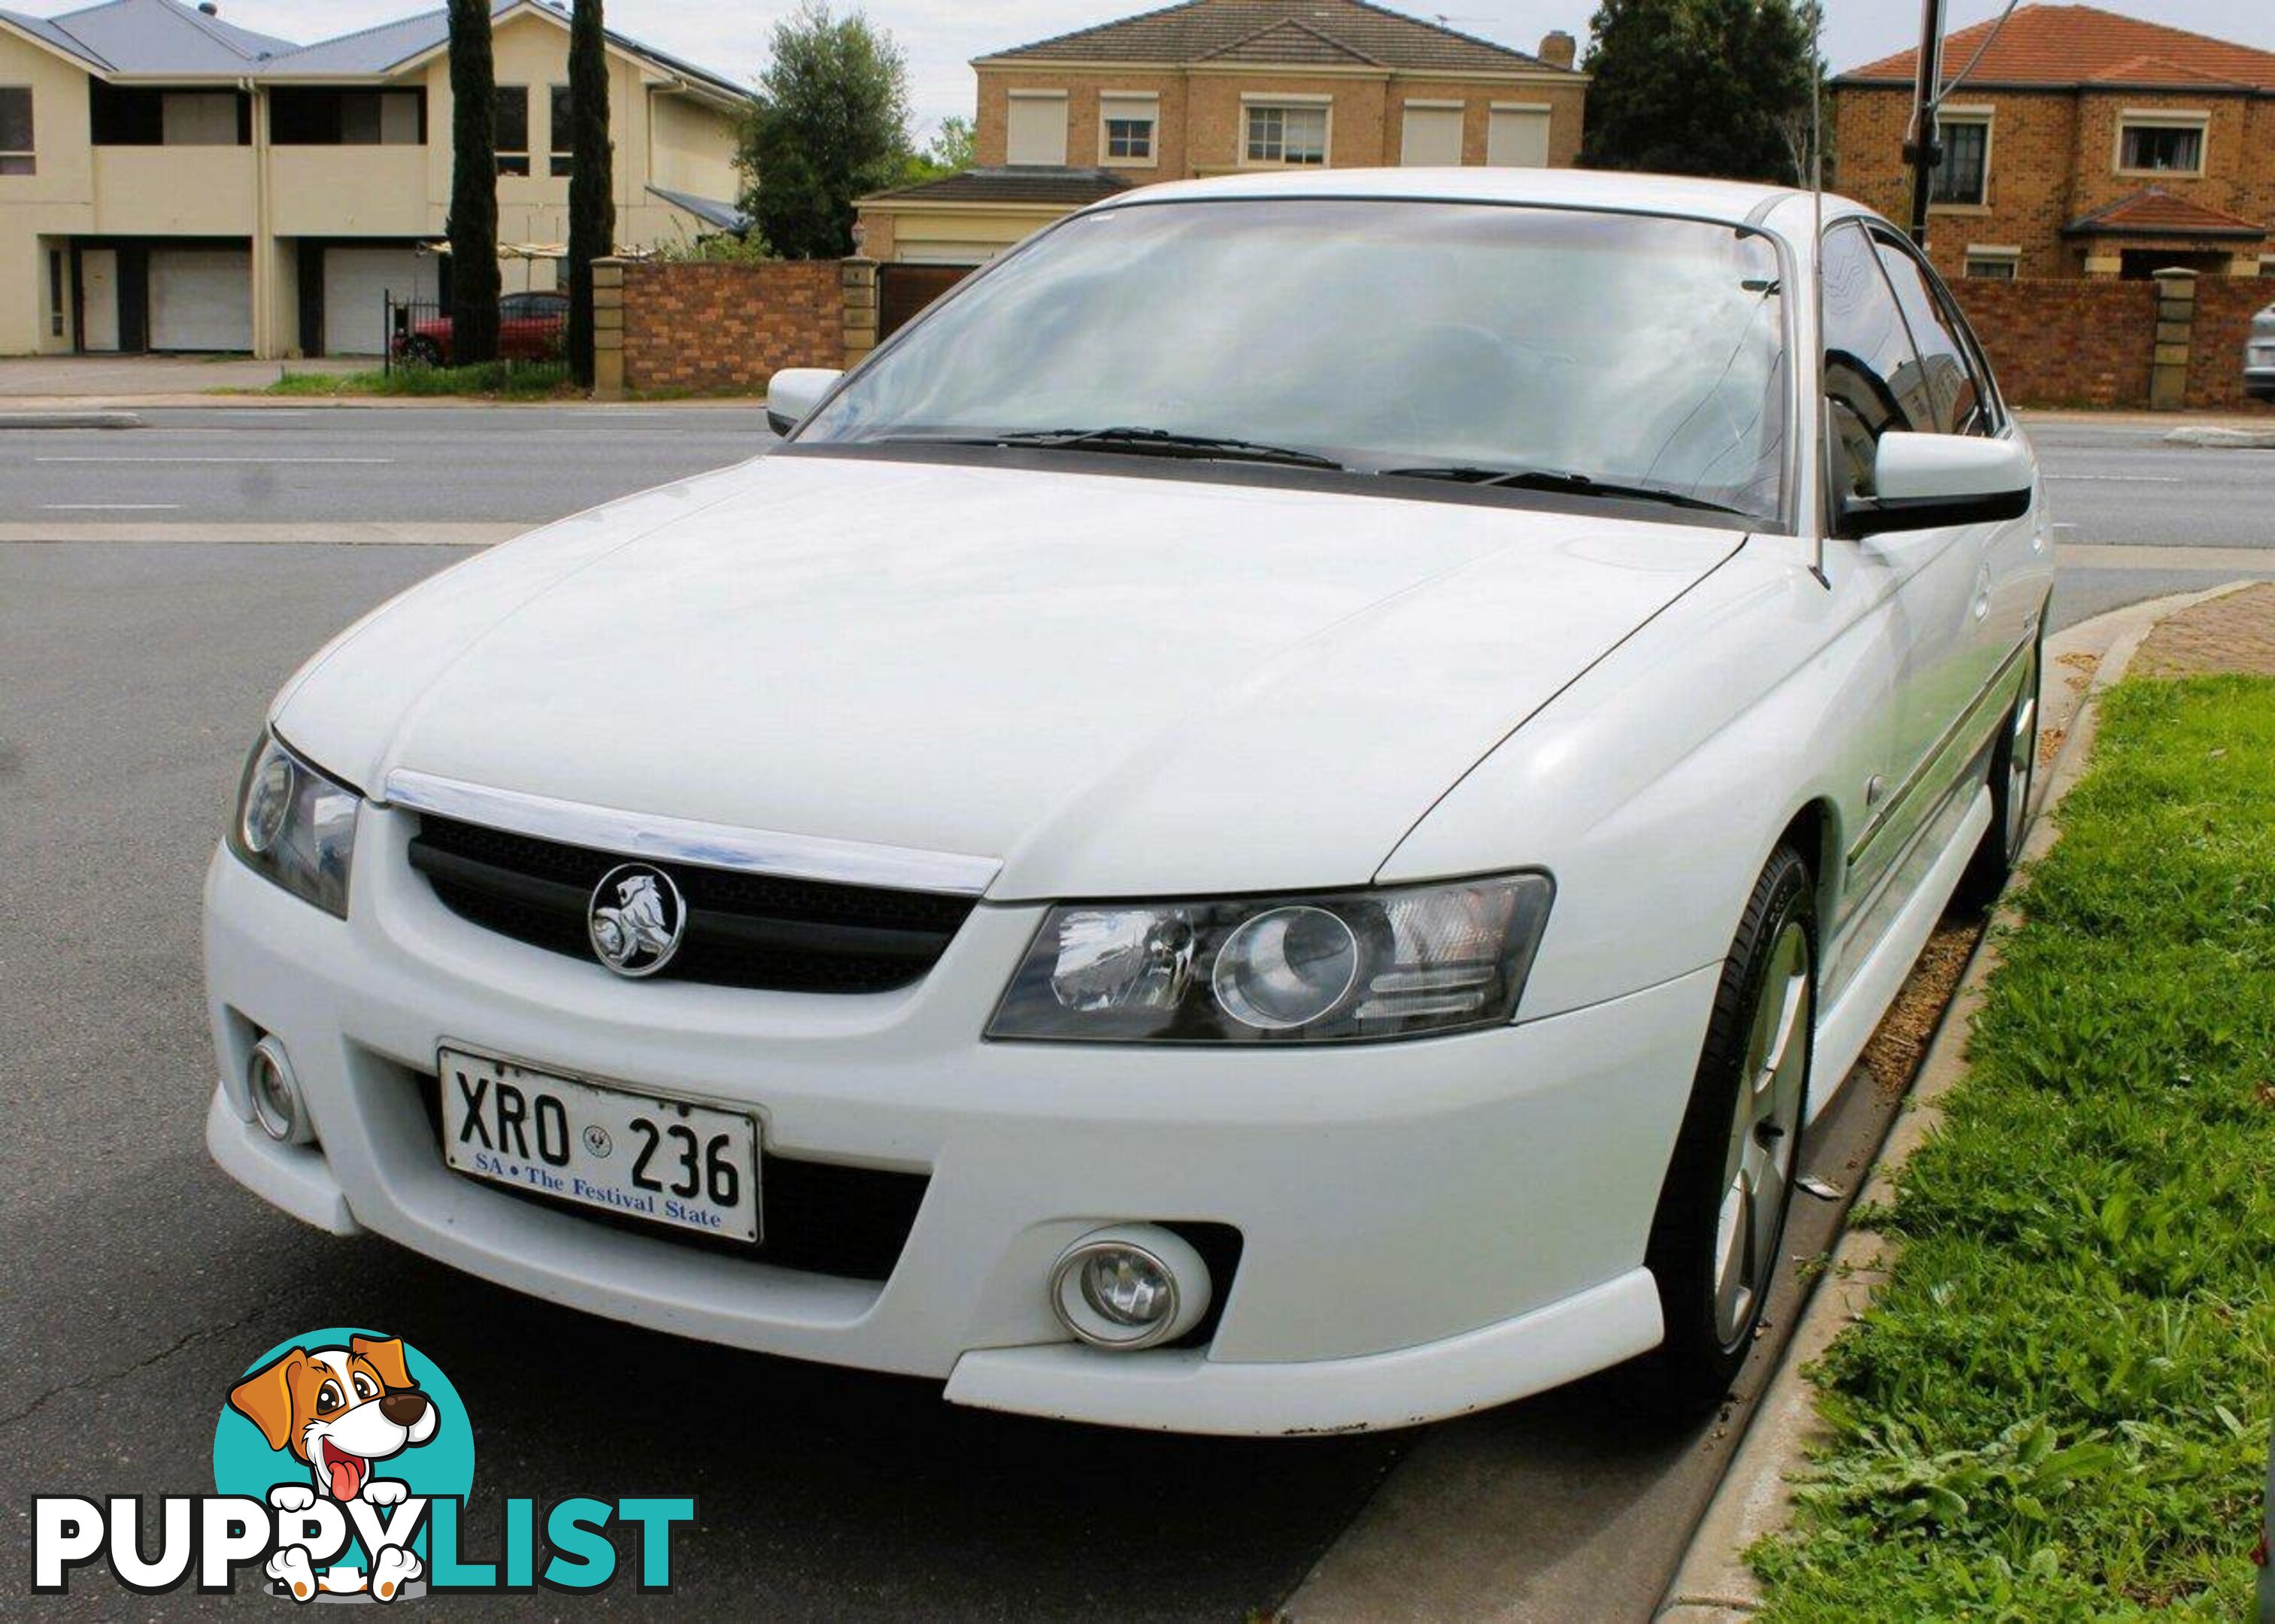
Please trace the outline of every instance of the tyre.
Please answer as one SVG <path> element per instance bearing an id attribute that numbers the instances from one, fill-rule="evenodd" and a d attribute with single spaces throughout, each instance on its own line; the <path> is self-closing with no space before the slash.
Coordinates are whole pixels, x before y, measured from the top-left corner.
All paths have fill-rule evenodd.
<path id="1" fill-rule="evenodd" d="M 1986 910 L 1997 901 L 2018 863 L 2030 827 L 2029 804 L 2038 757 L 2038 716 L 2042 684 L 2043 632 L 2040 640 L 2024 654 L 2025 667 L 2020 691 L 1993 749 L 1988 780 L 1993 803 L 1992 821 L 1960 882 L 1953 899 L 1960 906 L 1976 910 Z"/>
<path id="2" fill-rule="evenodd" d="M 1712 1409 L 1726 1395 L 1751 1348 L 1777 1269 L 1795 1176 L 1810 1075 L 1817 1005 L 1815 885 L 1810 860 L 1788 843 L 1776 850 L 1752 891 L 1722 972 L 1692 1092 L 1652 1225 L 1646 1259 L 1659 1292 L 1666 1335 L 1662 1345 L 1636 1367 L 1642 1396 L 1665 1413 L 1686 1417 Z"/>

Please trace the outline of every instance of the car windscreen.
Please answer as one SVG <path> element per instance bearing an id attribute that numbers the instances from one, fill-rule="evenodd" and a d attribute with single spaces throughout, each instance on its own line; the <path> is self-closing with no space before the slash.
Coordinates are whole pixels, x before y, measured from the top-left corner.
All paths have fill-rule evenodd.
<path id="1" fill-rule="evenodd" d="M 869 362 L 797 435 L 801 446 L 1136 431 L 1309 453 L 1360 472 L 1488 476 L 1514 470 L 1672 494 L 1769 518 L 1779 513 L 1787 421 L 1786 332 L 1779 258 L 1770 239 L 1750 229 L 1667 216 L 1440 201 L 1303 199 L 1140 203 L 1071 219 L 973 281 Z"/>

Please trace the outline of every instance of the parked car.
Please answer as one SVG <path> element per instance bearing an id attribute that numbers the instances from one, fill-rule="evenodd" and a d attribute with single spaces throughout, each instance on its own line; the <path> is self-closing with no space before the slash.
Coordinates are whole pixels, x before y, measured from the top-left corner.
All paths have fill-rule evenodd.
<path id="1" fill-rule="evenodd" d="M 1069 217 L 958 287 L 850 374 L 781 374 L 769 408 L 791 433 L 771 454 L 556 525 L 459 565 L 360 623 L 302 669 L 272 704 L 207 891 L 206 963 L 220 1071 L 207 1139 L 221 1166 L 271 1202 L 336 1235 L 372 1231 L 507 1288 L 686 1336 L 944 1381 L 951 1401 L 1128 1426 L 1277 1436 L 1400 1426 L 1500 1403 L 1630 1359 L 1651 1395 L 1697 1408 L 1723 1395 L 1763 1320 L 1807 1127 L 1832 1102 L 1950 897 L 1995 893 L 2024 842 L 2052 554 L 2034 457 L 1951 296 L 1898 230 L 1856 204 L 1786 190 L 1583 171 L 1481 170 L 1256 175 L 1146 188 Z"/>
<path id="2" fill-rule="evenodd" d="M 569 297 L 562 292 L 529 292 L 506 295 L 500 302 L 498 359 L 515 360 L 557 359 L 563 353 L 569 313 Z M 397 334 L 392 346 L 397 358 L 418 365 L 445 366 L 456 364 L 452 336 L 454 323 L 449 313 L 417 321 L 407 334 Z"/>
<path id="3" fill-rule="evenodd" d="M 2247 347 L 2244 380 L 2247 393 L 2256 399 L 2275 401 L 2275 305 L 2271 305 L 2255 316 Z"/>

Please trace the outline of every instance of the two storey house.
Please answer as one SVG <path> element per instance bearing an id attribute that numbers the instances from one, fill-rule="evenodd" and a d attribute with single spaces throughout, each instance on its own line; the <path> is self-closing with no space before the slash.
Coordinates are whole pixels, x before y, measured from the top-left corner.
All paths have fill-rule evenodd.
<path id="1" fill-rule="evenodd" d="M 861 214 L 863 252 L 881 261 L 886 331 L 950 282 L 1072 209 L 1135 185 L 1260 169 L 1417 165 L 1571 165 L 1578 155 L 1588 77 L 1575 70 L 1575 38 L 1555 32 L 1531 55 L 1360 0 L 1193 0 L 979 58 L 974 169 L 955 177 L 865 199 Z"/>
<path id="2" fill-rule="evenodd" d="M 0 11 L 0 353 L 139 351 L 249 351 L 263 356 L 377 353 L 385 344 L 385 300 L 438 298 L 449 270 L 435 246 L 445 226 L 453 168 L 447 16 L 442 9 L 308 46 L 234 26 L 209 3 L 194 8 L 178 0 L 110 0 L 49 19 Z M 609 85 L 619 242 L 630 250 L 737 226 L 736 154 L 745 89 L 628 39 L 611 35 Z M 494 9 L 501 242 L 519 245 L 508 268 L 508 290 L 550 287 L 567 228 L 570 145 L 567 11 L 533 0 L 507 0 Z"/>
<path id="3" fill-rule="evenodd" d="M 2024 4 L 1999 27 L 1989 22 L 1951 34 L 1941 47 L 1944 80 L 1965 76 L 1944 102 L 1939 121 L 1943 158 L 1930 196 L 1930 252 L 1949 277 L 2147 276 L 2164 268 L 2251 276 L 2275 268 L 2275 53 L 2085 5 Z M 1899 218 L 1908 218 L 1912 187 L 1901 151 L 1912 114 L 1916 50 L 1899 53 L 1842 74 L 1834 82 L 1840 189 Z"/>

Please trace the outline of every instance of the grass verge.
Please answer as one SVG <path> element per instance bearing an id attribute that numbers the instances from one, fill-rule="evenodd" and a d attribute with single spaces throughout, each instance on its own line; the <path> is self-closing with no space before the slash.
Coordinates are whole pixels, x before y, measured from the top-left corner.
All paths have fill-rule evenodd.
<path id="1" fill-rule="evenodd" d="M 2027 922 L 2007 938 L 1944 1124 L 1903 1169 L 1893 1208 L 1868 1220 L 1903 1243 L 1893 1279 L 1817 1370 L 1831 1439 L 1802 1489 L 1795 1528 L 1754 1552 L 1775 1620 L 2223 1619 L 2249 1616 L 2275 1373 L 2275 680 L 2211 677 L 2123 684 L 2107 695 L 2092 770 L 2060 809 L 2063 835 L 2021 895 Z"/>
<path id="2" fill-rule="evenodd" d="M 291 397 L 468 397 L 508 399 L 548 399 L 571 389 L 565 365 L 495 362 L 457 367 L 404 366 L 348 374 L 321 373 L 287 374 L 276 382 L 256 390 L 216 392 Z"/>

